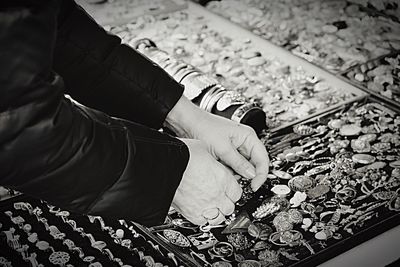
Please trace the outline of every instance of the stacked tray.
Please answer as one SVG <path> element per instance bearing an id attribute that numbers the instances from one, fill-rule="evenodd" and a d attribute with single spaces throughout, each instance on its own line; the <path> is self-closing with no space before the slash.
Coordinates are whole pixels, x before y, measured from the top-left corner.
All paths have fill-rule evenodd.
<path id="1" fill-rule="evenodd" d="M 399 109 L 385 107 L 374 99 L 367 98 L 302 123 L 283 129 L 264 141 L 271 152 L 272 171 L 266 184 L 255 195 L 247 190 L 241 201 L 237 205 L 234 215 L 230 217 L 225 225 L 196 227 L 192 225 L 177 213 L 170 213 L 168 224 L 148 229 L 163 243 L 168 243 L 177 254 L 183 254 L 197 261 L 200 266 L 314 266 L 367 240 L 400 223 L 400 137 L 399 132 L 400 122 Z M 242 185 L 246 189 L 248 184 L 243 180 Z"/>

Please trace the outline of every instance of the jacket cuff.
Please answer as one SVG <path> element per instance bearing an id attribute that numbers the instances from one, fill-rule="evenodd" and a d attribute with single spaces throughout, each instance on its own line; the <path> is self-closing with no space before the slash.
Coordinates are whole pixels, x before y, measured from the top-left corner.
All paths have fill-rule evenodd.
<path id="1" fill-rule="evenodd" d="M 104 216 L 113 218 L 130 219 L 145 225 L 150 226 L 163 223 L 168 212 L 176 190 L 180 183 L 189 159 L 189 151 L 186 145 L 180 140 L 154 130 L 129 122 L 123 122 L 126 128 L 127 153 L 126 165 L 118 180 L 110 187 L 92 204 L 87 213 L 92 214 L 100 214 Z"/>

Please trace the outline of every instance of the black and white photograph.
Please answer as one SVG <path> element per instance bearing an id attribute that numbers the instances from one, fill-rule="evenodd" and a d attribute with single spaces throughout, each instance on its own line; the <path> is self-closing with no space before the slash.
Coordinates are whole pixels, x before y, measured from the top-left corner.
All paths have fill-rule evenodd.
<path id="1" fill-rule="evenodd" d="M 2 0 L 0 4 L 0 267 L 138 267 L 362 267 L 400 267 L 400 0 Z"/>

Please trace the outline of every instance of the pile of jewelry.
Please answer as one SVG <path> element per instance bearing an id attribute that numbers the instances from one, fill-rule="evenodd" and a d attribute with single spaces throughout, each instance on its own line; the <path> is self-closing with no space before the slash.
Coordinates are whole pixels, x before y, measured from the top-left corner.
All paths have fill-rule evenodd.
<path id="1" fill-rule="evenodd" d="M 244 189 L 242 200 L 238 202 L 236 212 L 223 223 L 215 226 L 207 225 L 198 227 L 185 220 L 178 212 L 170 212 L 168 223 L 150 229 L 154 235 L 171 244 L 178 252 L 205 266 L 288 266 L 301 263 L 314 265 L 321 264 L 319 254 L 334 256 L 330 249 L 339 244 L 350 249 L 354 244 L 354 239 L 365 241 L 365 230 L 376 232 L 383 231 L 381 223 L 388 224 L 399 222 L 400 212 L 400 116 L 391 110 L 373 102 L 356 103 L 310 122 L 306 124 L 297 125 L 265 140 L 271 154 L 271 172 L 265 185 L 256 193 L 252 192 L 247 179 L 240 179 L 239 183 Z"/>
<path id="2" fill-rule="evenodd" d="M 137 225 L 123 221 L 106 220 L 98 216 L 85 216 L 74 214 L 43 202 L 26 196 L 19 196 L 0 202 L 0 266 L 30 266 L 34 267 L 55 266 L 88 266 L 92 267 L 111 266 L 147 266 L 152 267 L 177 266 L 181 264 L 174 254 L 161 248 L 145 235 Z"/>
<path id="3" fill-rule="evenodd" d="M 359 84 L 363 86 L 371 91 L 379 94 L 390 99 L 392 99 L 400 103 L 400 52 L 397 52 L 390 55 L 382 57 L 354 67 L 347 71 L 344 75 L 354 82 Z"/>
<path id="4" fill-rule="evenodd" d="M 349 2 L 358 4 L 364 8 L 372 14 L 376 15 L 389 17 L 395 21 L 399 22 L 400 20 L 400 1 L 398 0 L 349 0 Z"/>
<path id="5" fill-rule="evenodd" d="M 208 9 L 225 17 L 249 30 L 263 38 L 287 49 L 293 53 L 328 70 L 335 72 L 343 71 L 356 64 L 365 62 L 369 60 L 388 53 L 392 49 L 400 49 L 400 25 L 389 18 L 381 16 L 370 16 L 361 5 L 351 3 L 345 0 L 329 1 L 303 0 L 271 0 L 267 1 L 263 0 L 225 0 L 221 1 L 212 1 L 206 5 Z M 368 2 L 366 1 L 353 1 L 358 2 Z"/>
<path id="6" fill-rule="evenodd" d="M 354 95 L 313 76 L 307 75 L 301 67 L 292 67 L 273 55 L 260 53 L 249 40 L 232 39 L 228 33 L 219 32 L 217 25 L 210 24 L 205 17 L 200 17 L 187 11 L 182 11 L 156 17 L 152 16 L 144 16 L 131 23 L 118 27 L 110 27 L 110 31 L 122 37 L 125 42 L 134 46 L 137 39 L 149 38 L 156 43 L 159 49 L 166 51 L 171 56 L 194 66 L 204 73 L 215 79 L 226 88 L 243 94 L 248 98 L 260 103 L 267 115 L 267 124 L 271 129 L 306 117 L 338 103 L 351 99 Z"/>
<path id="7" fill-rule="evenodd" d="M 266 118 L 262 108 L 255 103 L 247 99 L 240 93 L 228 90 L 222 86 L 215 80 L 204 74 L 192 66 L 184 62 L 171 57 L 168 53 L 159 49 L 153 41 L 147 39 L 141 39 L 136 42 L 135 48 L 140 52 L 162 68 L 172 77 L 178 82 L 185 86 L 183 93 L 186 97 L 205 111 L 251 126 L 258 133 L 265 129 L 265 124 Z"/>

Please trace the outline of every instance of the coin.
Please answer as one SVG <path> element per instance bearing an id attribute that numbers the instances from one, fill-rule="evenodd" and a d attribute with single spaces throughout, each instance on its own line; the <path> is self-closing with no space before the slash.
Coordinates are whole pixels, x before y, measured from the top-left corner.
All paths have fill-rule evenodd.
<path id="1" fill-rule="evenodd" d="M 361 133 L 361 127 L 358 126 L 354 124 L 345 124 L 340 127 L 340 135 L 345 136 L 352 136 L 357 135 Z"/>
<path id="2" fill-rule="evenodd" d="M 398 161 L 393 161 L 389 163 L 389 166 L 393 168 L 400 168 L 400 160 L 396 160 Z"/>
<path id="3" fill-rule="evenodd" d="M 372 163 L 377 159 L 374 156 L 366 154 L 354 154 L 352 157 L 353 162 L 363 164 L 368 164 Z"/>
<path id="4" fill-rule="evenodd" d="M 288 181 L 288 185 L 291 190 L 295 191 L 299 191 L 303 192 L 311 188 L 314 184 L 314 180 L 311 178 L 307 176 L 296 176 L 294 177 Z"/>
<path id="5" fill-rule="evenodd" d="M 334 129 L 340 129 L 341 127 L 344 123 L 342 120 L 338 119 L 332 119 L 334 120 L 330 120 L 327 125 L 328 125 L 329 128 Z"/>
<path id="6" fill-rule="evenodd" d="M 285 185 L 281 184 L 277 185 L 275 185 L 271 190 L 275 195 L 284 196 L 288 195 L 291 191 L 289 187 Z"/>
<path id="7" fill-rule="evenodd" d="M 279 178 L 288 180 L 292 178 L 292 176 L 288 173 L 283 171 L 277 170 L 273 170 L 272 173 L 273 174 Z"/>
<path id="8" fill-rule="evenodd" d="M 262 57 L 254 57 L 247 60 L 247 63 L 251 66 L 258 66 L 262 65 L 266 63 L 266 60 Z"/>

